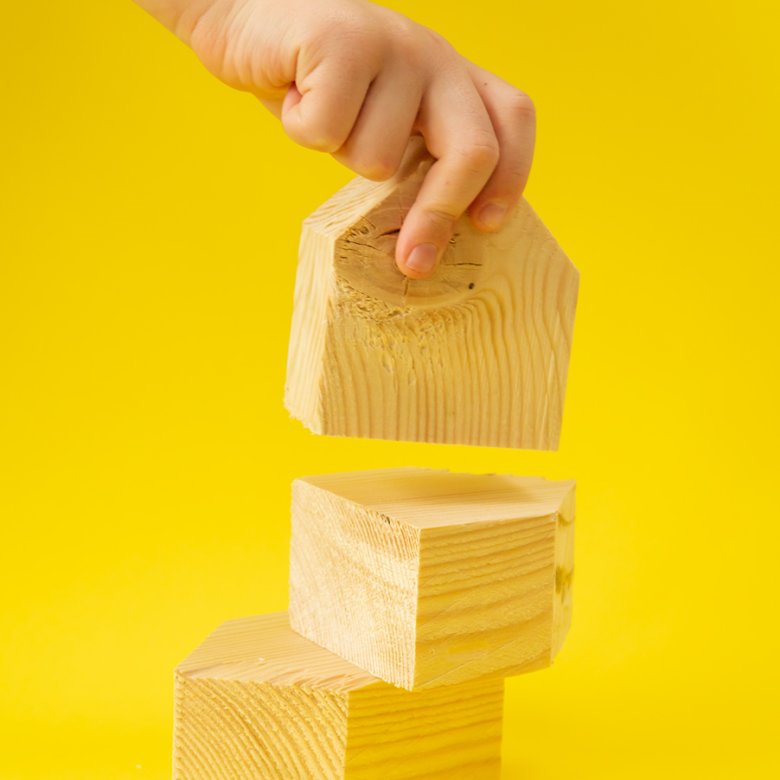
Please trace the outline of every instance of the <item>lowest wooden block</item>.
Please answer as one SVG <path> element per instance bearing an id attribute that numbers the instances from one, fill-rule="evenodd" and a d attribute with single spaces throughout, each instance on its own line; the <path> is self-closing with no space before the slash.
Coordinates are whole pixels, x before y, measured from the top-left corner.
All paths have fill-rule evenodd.
<path id="1" fill-rule="evenodd" d="M 293 482 L 290 588 L 290 621 L 296 631 L 383 679 L 408 689 L 424 689 L 494 675 L 507 676 L 549 665 L 564 640 L 571 618 L 571 583 L 573 559 L 574 482 L 504 475 L 467 475 L 423 469 L 397 469 L 304 477 Z"/>
<path id="2" fill-rule="evenodd" d="M 285 613 L 231 620 L 220 627 L 175 670 L 174 780 L 306 780 L 422 778 L 433 780 L 495 778 L 499 777 L 503 692 L 503 682 L 471 683 L 429 691 L 409 692 L 392 687 L 291 631 Z"/>
<path id="3" fill-rule="evenodd" d="M 393 259 L 400 226 L 432 161 L 421 148 L 412 151 L 396 178 L 382 184 L 356 178 L 303 223 L 289 351 L 285 402 L 290 413 L 315 433 L 349 436 L 509 447 L 555 449 L 558 445 L 578 285 L 578 272 L 525 200 L 500 232 L 488 235 L 477 232 L 466 217 L 460 220 L 440 266 L 431 279 L 413 281 L 400 274 Z"/>

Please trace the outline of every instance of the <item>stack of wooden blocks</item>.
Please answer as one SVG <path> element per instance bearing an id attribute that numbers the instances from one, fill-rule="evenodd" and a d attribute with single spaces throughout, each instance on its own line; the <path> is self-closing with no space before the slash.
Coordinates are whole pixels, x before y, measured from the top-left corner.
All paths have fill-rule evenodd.
<path id="1" fill-rule="evenodd" d="M 499 777 L 504 677 L 547 667 L 562 645 L 570 623 L 573 555 L 574 482 L 502 475 L 473 475 L 409 468 L 304 477 L 293 482 L 289 612 L 231 620 L 220 627 L 175 670 L 174 777 L 178 780 L 299 780 L 428 778 L 480 780 Z M 390 184 L 355 182 L 309 219 L 303 237 L 288 371 L 287 408 L 314 431 L 349 435 L 548 448 L 557 444 L 576 291 L 576 271 L 525 203 L 502 239 L 474 236 L 465 222 L 437 277 L 410 297 L 408 284 L 387 271 L 388 257 L 373 258 L 378 272 L 354 271 L 367 251 L 398 226 L 428 163 L 419 155 Z M 432 372 L 428 361 L 441 358 L 462 336 L 471 338 L 477 353 Z M 543 339 L 532 324 L 544 323 Z"/>

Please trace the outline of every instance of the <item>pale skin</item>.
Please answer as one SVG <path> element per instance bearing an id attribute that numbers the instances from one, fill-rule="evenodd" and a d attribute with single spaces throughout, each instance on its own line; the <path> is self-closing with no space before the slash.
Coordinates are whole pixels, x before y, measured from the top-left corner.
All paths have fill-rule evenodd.
<path id="1" fill-rule="evenodd" d="M 486 232 L 498 231 L 523 192 L 531 165 L 535 134 L 534 105 L 526 94 L 459 55 L 440 35 L 387 8 L 362 0 L 135 0 L 191 47 L 206 68 L 226 84 L 254 95 L 280 120 L 287 135 L 302 146 L 326 152 L 357 173 L 379 181 L 395 174 L 412 135 L 421 135 L 435 160 L 411 209 L 405 219 L 396 245 L 396 261 L 401 272 L 412 278 L 426 278 L 433 272 L 452 234 L 457 220 L 466 212 L 476 227 Z"/>

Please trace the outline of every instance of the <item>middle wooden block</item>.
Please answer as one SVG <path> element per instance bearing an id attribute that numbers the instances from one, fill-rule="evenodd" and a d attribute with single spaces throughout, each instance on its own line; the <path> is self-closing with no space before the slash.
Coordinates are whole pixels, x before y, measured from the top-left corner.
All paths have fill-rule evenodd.
<path id="1" fill-rule="evenodd" d="M 293 483 L 289 621 L 296 631 L 384 680 L 410 690 L 460 682 L 485 676 L 507 676 L 547 666 L 563 642 L 570 622 L 573 551 L 574 482 L 504 475 L 468 475 L 424 469 L 399 469 L 303 477 Z"/>

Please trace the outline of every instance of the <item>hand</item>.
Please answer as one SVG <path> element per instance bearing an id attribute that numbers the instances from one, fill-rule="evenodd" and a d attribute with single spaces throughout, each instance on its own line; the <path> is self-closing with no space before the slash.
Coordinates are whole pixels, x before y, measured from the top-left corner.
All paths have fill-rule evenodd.
<path id="1" fill-rule="evenodd" d="M 289 137 L 303 146 L 327 152 L 361 176 L 379 180 L 391 177 L 397 169 L 411 136 L 420 133 L 435 160 L 399 234 L 395 258 L 401 271 L 412 278 L 428 277 L 449 242 L 456 220 L 467 210 L 477 229 L 496 231 L 520 197 L 530 171 L 535 132 L 534 107 L 528 96 L 460 56 L 440 35 L 384 7 L 361 0 L 207 0 L 186 3 L 178 1 L 183 8 L 167 20 L 213 74 L 231 86 L 255 94 L 280 120 Z M 153 0 L 140 4 L 154 6 Z"/>

